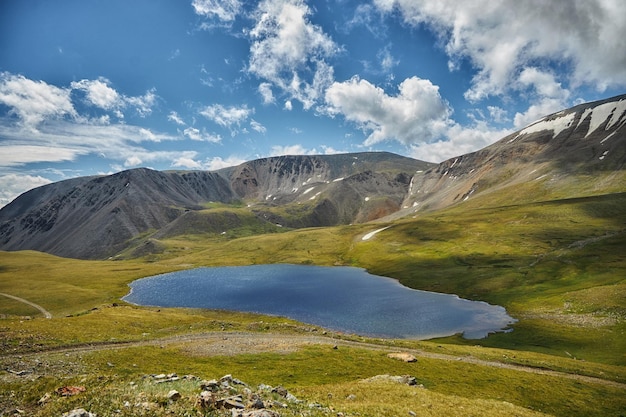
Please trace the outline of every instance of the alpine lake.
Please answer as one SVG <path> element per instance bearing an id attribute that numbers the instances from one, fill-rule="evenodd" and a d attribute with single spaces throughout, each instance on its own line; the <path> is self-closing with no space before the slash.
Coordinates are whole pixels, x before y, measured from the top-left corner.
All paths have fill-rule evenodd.
<path id="1" fill-rule="evenodd" d="M 363 269 L 351 267 L 330 267 L 284 264 L 272 264 L 230 267 L 211 267 L 191 269 L 144 278 L 132 282 L 130 293 L 123 298 L 127 302 L 143 306 L 180 307 L 230 310 L 286 317 L 302 322 L 341 332 L 381 338 L 427 339 L 460 334 L 469 339 L 485 338 L 490 333 L 512 330 L 508 327 L 517 320 L 509 316 L 504 308 L 483 302 L 466 300 L 454 295 L 423 291 L 407 288 L 394 279 L 369 274 Z"/>

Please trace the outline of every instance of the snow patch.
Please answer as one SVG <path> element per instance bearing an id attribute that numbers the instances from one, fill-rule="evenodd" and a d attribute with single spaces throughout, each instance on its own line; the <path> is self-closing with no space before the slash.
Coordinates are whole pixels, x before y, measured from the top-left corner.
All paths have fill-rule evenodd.
<path id="1" fill-rule="evenodd" d="M 614 131 L 599 142 L 602 144 L 607 140 L 617 133 L 617 131 Z"/>
<path id="2" fill-rule="evenodd" d="M 315 187 L 312 187 L 307 189 L 301 194 L 304 195 L 305 195 L 315 189 Z"/>
<path id="3" fill-rule="evenodd" d="M 370 200 L 370 197 L 365 197 L 365 199 L 364 199 L 366 202 Z"/>
<path id="4" fill-rule="evenodd" d="M 458 158 L 456 158 L 450 167 L 450 169 L 454 167 L 458 161 Z"/>
<path id="5" fill-rule="evenodd" d="M 331 182 L 338 182 L 344 180 L 344 177 L 340 177 L 340 178 L 335 179 Z"/>
<path id="6" fill-rule="evenodd" d="M 317 192 L 316 194 L 309 198 L 309 200 L 313 200 L 317 198 L 321 193 L 322 192 Z"/>
<path id="7" fill-rule="evenodd" d="M 378 233 L 387 229 L 392 226 L 388 226 L 383 228 L 375 230 L 366 234 L 362 237 L 362 241 L 366 241 L 372 238 L 372 237 Z"/>
<path id="8" fill-rule="evenodd" d="M 607 150 L 605 150 L 601 156 L 600 155 L 599 160 L 602 160 L 608 155 L 609 151 Z"/>
<path id="9" fill-rule="evenodd" d="M 557 136 L 564 130 L 570 127 L 577 113 L 572 112 L 563 116 L 557 117 L 551 120 L 546 120 L 544 119 L 537 122 L 520 131 L 520 132 L 516 137 L 509 141 L 510 143 L 518 137 L 522 135 L 539 132 L 547 130 L 553 130 L 553 138 Z"/>
<path id="10" fill-rule="evenodd" d="M 589 129 L 585 137 L 589 136 L 593 132 L 602 124 L 607 120 L 606 130 L 610 129 L 614 125 L 618 123 L 626 110 L 626 100 L 621 100 L 617 102 L 611 102 L 599 105 L 592 109 Z M 621 123 L 625 123 L 623 119 Z"/>

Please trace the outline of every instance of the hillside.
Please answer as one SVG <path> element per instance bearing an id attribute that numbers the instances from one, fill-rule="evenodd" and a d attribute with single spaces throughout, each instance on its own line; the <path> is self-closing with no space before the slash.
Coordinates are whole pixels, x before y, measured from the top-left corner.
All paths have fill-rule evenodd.
<path id="1" fill-rule="evenodd" d="M 548 117 L 480 151 L 434 165 L 384 153 L 266 158 L 215 172 L 158 172 L 142 168 L 109 176 L 72 179 L 29 191 L 0 211 L 0 323 L 0 416 L 29 415 L 43 417 L 104 415 L 135 416 L 207 415 L 224 416 L 468 416 L 617 416 L 626 414 L 626 255 L 626 179 L 624 175 L 624 97 L 583 105 Z M 413 289 L 439 292 L 502 306 L 516 321 L 509 331 L 469 340 L 460 334 L 428 341 L 372 338 L 321 328 L 282 317 L 218 310 L 135 306 L 122 301 L 132 280 L 188 268 L 270 263 L 357 266 Z M 12 248 L 34 244 L 52 253 L 74 253 L 74 258 Z M 84 257 L 114 257 L 104 260 L 80 260 Z M 408 363 L 396 358 L 414 356 Z M 304 227 L 334 223 L 332 227 Z"/>
<path id="2" fill-rule="evenodd" d="M 107 176 L 77 178 L 41 187 L 28 191 L 0 210 L 0 249 L 12 251 L 30 249 L 72 258 L 101 259 L 117 256 L 143 256 L 164 250 L 159 239 L 188 235 L 240 237 L 282 231 L 286 229 L 340 225 L 401 218 L 418 212 L 433 211 L 460 204 L 470 207 L 493 207 L 624 192 L 626 178 L 626 95 L 584 104 L 550 115 L 481 150 L 434 164 L 383 152 L 308 156 L 285 156 L 259 159 L 214 172 L 194 171 L 173 171 L 159 172 L 143 168 L 130 170 Z"/>
<path id="3" fill-rule="evenodd" d="M 584 104 L 549 115 L 529 126 L 504 138 L 481 150 L 444 161 L 436 167 L 417 174 L 412 178 L 410 190 L 402 208 L 414 211 L 434 210 L 470 200 L 478 200 L 477 204 L 494 206 L 502 204 L 523 203 L 604 194 L 624 190 L 626 161 L 626 94 L 605 100 Z"/>
<path id="4" fill-rule="evenodd" d="M 187 220 L 197 225 L 197 217 L 204 217 L 206 226 L 194 229 L 196 233 L 224 232 L 226 225 L 218 219 L 214 221 L 202 210 L 213 203 L 249 205 L 256 220 L 254 229 L 266 232 L 276 228 L 276 224 L 294 227 L 325 226 L 370 220 L 398 210 L 407 190 L 412 172 L 433 165 L 388 153 L 364 153 L 360 154 L 319 156 L 284 156 L 248 162 L 236 167 L 214 172 L 195 171 L 187 172 L 159 172 L 144 168 L 130 170 L 107 176 L 77 178 L 48 185 L 28 191 L 0 210 L 0 250 L 32 249 L 66 257 L 96 259 L 111 257 L 137 244 L 133 240 L 167 228 L 163 233 L 170 235 L 176 230 L 188 230 Z M 275 207 L 294 207 L 291 212 L 275 211 Z M 241 222 L 234 222 L 233 227 L 239 227 Z"/>

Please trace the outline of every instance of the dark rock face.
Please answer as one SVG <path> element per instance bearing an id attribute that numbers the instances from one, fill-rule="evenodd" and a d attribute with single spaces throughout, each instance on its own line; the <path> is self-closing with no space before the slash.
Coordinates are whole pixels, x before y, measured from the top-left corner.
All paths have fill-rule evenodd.
<path id="1" fill-rule="evenodd" d="M 66 257 L 100 259 L 113 256 L 129 248 L 140 234 L 153 233 L 170 236 L 176 233 L 188 231 L 192 223 L 215 233 L 230 226 L 235 227 L 241 223 L 234 214 L 224 214 L 213 218 L 194 216 L 209 202 L 231 203 L 242 200 L 253 206 L 259 218 L 272 223 L 284 222 L 293 227 L 330 225 L 374 218 L 376 214 L 360 215 L 360 206 L 345 198 L 340 201 L 334 196 L 342 191 L 338 180 L 340 175 L 357 175 L 350 189 L 354 192 L 367 190 L 371 195 L 389 197 L 394 203 L 376 213 L 382 215 L 397 208 L 408 188 L 408 183 L 393 178 L 409 178 L 418 168 L 434 165 L 387 153 L 366 153 L 362 154 L 319 156 L 287 156 L 257 160 L 216 172 L 160 172 L 142 168 L 122 172 L 109 176 L 77 178 L 48 185 L 28 191 L 0 210 L 0 250 L 19 250 L 32 249 Z M 305 201 L 313 207 L 307 214 L 288 220 L 266 210 Z M 146 241 L 132 252 L 137 256 L 163 251 L 155 241 Z M 305 191 L 313 187 L 330 190 L 327 196 L 312 201 Z M 361 171 L 369 169 L 366 178 L 358 180 Z M 378 190 L 376 181 L 389 186 Z"/>

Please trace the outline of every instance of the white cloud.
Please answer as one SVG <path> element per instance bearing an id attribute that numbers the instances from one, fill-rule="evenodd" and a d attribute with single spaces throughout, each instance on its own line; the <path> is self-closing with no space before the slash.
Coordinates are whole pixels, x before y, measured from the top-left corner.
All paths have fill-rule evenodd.
<path id="1" fill-rule="evenodd" d="M 206 107 L 204 110 L 200 111 L 200 114 L 219 125 L 230 130 L 232 134 L 236 133 L 237 129 L 254 111 L 254 109 L 250 109 L 246 106 L 237 107 L 233 106 L 227 107 L 219 104 L 215 104 Z"/>
<path id="2" fill-rule="evenodd" d="M 243 159 L 235 156 L 230 156 L 225 159 L 218 157 L 211 158 L 205 165 L 206 169 L 211 170 L 217 170 L 228 167 L 232 166 L 236 166 L 241 164 L 247 161 L 247 159 Z"/>
<path id="3" fill-rule="evenodd" d="M 176 111 L 171 111 L 167 117 L 168 121 L 171 121 L 179 125 L 184 126 L 185 124 L 184 120 L 180 117 Z"/>
<path id="4" fill-rule="evenodd" d="M 510 130 L 502 129 L 495 129 L 491 127 L 484 121 L 480 121 L 469 127 L 464 127 L 455 123 L 449 126 L 445 133 L 445 137 L 435 142 L 429 143 L 412 144 L 409 148 L 409 152 L 412 157 L 422 160 L 437 163 L 453 157 L 476 151 L 483 148 L 512 133 Z"/>
<path id="5" fill-rule="evenodd" d="M 179 156 L 182 152 L 164 153 L 155 153 L 137 145 L 142 143 L 180 140 L 180 136 L 173 136 L 153 131 L 137 126 L 122 124 L 104 125 L 84 124 L 63 120 L 49 121 L 41 126 L 35 131 L 4 123 L 0 119 L 0 135 L 3 139 L 0 143 L 0 167 L 12 167 L 38 162 L 55 162 L 72 161 L 83 155 L 106 155 L 106 158 L 119 161 L 125 161 L 129 155 L 141 155 L 143 162 L 163 158 L 168 161 L 174 156 Z"/>
<path id="6" fill-rule="evenodd" d="M 521 129 L 546 115 L 567 107 L 570 92 L 562 87 L 561 83 L 557 82 L 554 75 L 546 71 L 533 67 L 526 67 L 520 74 L 518 78 L 519 82 L 522 87 L 530 88 L 534 93 L 535 98 L 532 105 L 523 113 L 517 113 L 514 117 L 514 125 L 517 129 Z"/>
<path id="7" fill-rule="evenodd" d="M 109 86 L 110 81 L 104 78 L 100 78 L 97 80 L 90 80 L 84 79 L 80 81 L 71 83 L 71 88 L 77 90 L 85 91 L 87 101 L 91 104 L 106 110 L 122 107 L 123 105 L 123 100 L 116 90 Z"/>
<path id="8" fill-rule="evenodd" d="M 306 109 L 310 108 L 314 102 L 323 96 L 323 92 L 333 80 L 333 68 L 324 61 L 337 53 L 340 49 L 329 36 L 323 32 L 322 28 L 313 24 L 307 19 L 312 10 L 301 0 L 263 0 L 253 15 L 257 24 L 248 32 L 252 42 L 250 49 L 249 72 L 273 84 L 295 99 L 301 101 Z"/>
<path id="9" fill-rule="evenodd" d="M 203 165 L 192 158 L 186 157 L 181 157 L 174 160 L 171 165 L 172 167 L 188 169 L 203 169 Z"/>
<path id="10" fill-rule="evenodd" d="M 196 14 L 211 18 L 215 17 L 224 22 L 231 22 L 242 12 L 242 3 L 238 0 L 193 0 L 192 5 Z"/>
<path id="11" fill-rule="evenodd" d="M 51 180 L 38 176 L 11 173 L 0 176 L 0 208 L 11 202 L 19 195 L 33 188 L 51 183 Z"/>
<path id="12" fill-rule="evenodd" d="M 158 96 L 155 93 L 156 90 L 154 88 L 146 92 L 143 96 L 124 97 L 125 102 L 134 107 L 139 116 L 144 117 L 148 116 L 152 113 L 152 109 L 156 104 Z"/>
<path id="13" fill-rule="evenodd" d="M 366 132 L 370 132 L 363 145 L 369 146 L 383 141 L 396 140 L 406 145 L 416 143 L 429 142 L 442 136 L 450 124 L 451 109 L 441 96 L 437 87 L 429 81 L 415 77 L 408 78 L 399 85 L 398 94 L 394 96 L 387 95 L 382 88 L 375 86 L 366 80 L 355 77 L 348 81 L 339 83 L 335 82 L 326 92 L 327 111 L 331 114 L 341 114 L 348 120 L 356 123 L 359 128 Z"/>
<path id="14" fill-rule="evenodd" d="M 28 79 L 21 75 L 14 75 L 6 72 L 0 73 L 0 103 L 1 103 L 11 108 L 10 113 L 14 114 L 20 118 L 23 125 L 31 129 L 35 129 L 37 125 L 45 119 L 54 118 L 60 118 L 67 115 L 73 117 L 77 115 L 70 97 L 71 90 L 66 88 L 61 88 L 48 84 L 43 81 L 35 81 Z"/>
<path id="15" fill-rule="evenodd" d="M 275 103 L 275 99 L 272 91 L 271 84 L 269 83 L 264 82 L 259 85 L 258 90 L 263 100 L 264 105 L 265 104 L 271 104 Z"/>
<path id="16" fill-rule="evenodd" d="M 140 165 L 144 162 L 142 160 L 138 155 L 134 155 L 129 157 L 124 161 L 124 167 L 130 168 L 131 167 L 135 167 Z"/>
<path id="17" fill-rule="evenodd" d="M 295 155 L 308 155 L 319 154 L 315 149 L 310 149 L 306 148 L 300 144 L 294 144 L 292 145 L 275 145 L 271 147 L 270 156 Z"/>
<path id="18" fill-rule="evenodd" d="M 221 137 L 218 135 L 211 134 L 207 132 L 203 129 L 201 132 L 198 128 L 189 127 L 183 130 L 183 134 L 190 139 L 196 141 L 201 141 L 208 142 L 217 143 L 221 142 Z"/>
<path id="19" fill-rule="evenodd" d="M 89 153 L 86 149 L 64 145 L 51 146 L 45 143 L 37 144 L 32 144 L 24 143 L 22 144 L 0 144 L 0 167 L 14 167 L 24 165 L 28 163 L 49 162 L 58 162 L 71 161 L 75 160 L 78 156 Z"/>
<path id="20" fill-rule="evenodd" d="M 251 128 L 255 131 L 262 134 L 266 133 L 267 129 L 267 128 L 260 123 L 255 120 L 251 120 L 250 123 Z"/>
<path id="21" fill-rule="evenodd" d="M 392 57 L 389 46 L 378 52 L 377 57 L 379 60 L 380 66 L 383 73 L 388 74 L 392 72 L 394 67 L 398 65 L 400 62 Z"/>
<path id="22" fill-rule="evenodd" d="M 398 8 L 407 23 L 413 25 L 425 24 L 432 28 L 445 44 L 445 49 L 450 59 L 450 69 L 459 68 L 461 60 L 468 60 L 478 71 L 465 95 L 468 100 L 480 100 L 492 95 L 502 95 L 519 86 L 517 78 L 524 69 L 539 62 L 545 65 L 566 63 L 568 69 L 562 80 L 573 86 L 585 84 L 590 85 L 601 91 L 606 88 L 626 85 L 626 56 L 625 51 L 626 27 L 623 23 L 623 18 L 626 14 L 626 2 L 608 0 L 527 2 L 512 0 L 499 1 L 483 0 L 460 2 L 453 0 L 374 0 L 374 4 L 383 12 L 389 13 Z"/>
<path id="23" fill-rule="evenodd" d="M 487 106 L 487 109 L 489 113 L 491 120 L 496 123 L 505 123 L 510 121 L 506 110 L 501 108 L 497 106 Z"/>
<path id="24" fill-rule="evenodd" d="M 292 111 L 293 109 L 293 105 L 291 101 L 292 100 L 286 100 L 284 105 L 284 109 L 288 111 Z"/>

